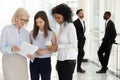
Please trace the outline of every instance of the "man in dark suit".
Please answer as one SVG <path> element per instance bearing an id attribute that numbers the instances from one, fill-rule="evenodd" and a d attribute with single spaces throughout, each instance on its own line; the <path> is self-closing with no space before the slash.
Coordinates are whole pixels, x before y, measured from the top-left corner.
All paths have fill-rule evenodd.
<path id="1" fill-rule="evenodd" d="M 83 59 L 85 53 L 83 48 L 84 48 L 85 41 L 86 39 L 84 34 L 85 32 L 85 21 L 83 20 L 84 16 L 83 9 L 79 9 L 79 11 L 78 9 L 76 13 L 78 17 L 78 19 L 73 22 L 75 26 L 77 34 L 78 44 L 78 51 L 77 64 L 77 72 L 84 73 L 85 73 L 85 69 L 84 71 L 81 67 L 81 63 Z"/>
<path id="2" fill-rule="evenodd" d="M 108 65 L 109 58 L 112 46 L 113 43 L 115 43 L 115 39 L 117 34 L 116 35 L 116 31 L 114 23 L 110 18 L 111 17 L 111 13 L 108 11 L 107 10 L 104 14 L 103 18 L 104 18 L 105 21 L 106 19 L 105 26 L 105 33 L 103 38 L 102 41 L 101 45 L 98 51 L 98 57 L 102 67 L 99 71 L 95 72 L 98 73 L 106 73 L 107 69 L 108 69 L 107 65 Z"/>

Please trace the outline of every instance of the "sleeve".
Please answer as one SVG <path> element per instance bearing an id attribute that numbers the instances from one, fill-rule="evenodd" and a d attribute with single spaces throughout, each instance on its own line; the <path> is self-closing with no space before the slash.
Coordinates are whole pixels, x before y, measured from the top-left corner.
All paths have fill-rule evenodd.
<path id="1" fill-rule="evenodd" d="M 115 41 L 115 39 L 117 34 L 116 33 L 115 25 L 116 24 L 112 23 L 110 25 L 111 30 L 110 28 L 110 34 L 109 43 L 114 43 Z"/>
<path id="2" fill-rule="evenodd" d="M 6 27 L 4 28 L 3 28 L 0 41 L 0 51 L 4 54 L 13 54 L 13 52 L 11 50 L 11 46 L 7 46 L 7 40 L 10 40 L 8 39 L 7 38 L 7 31 Z"/>
<path id="3" fill-rule="evenodd" d="M 69 43 L 65 44 L 59 44 L 58 47 L 61 48 L 70 48 L 77 49 L 77 39 L 76 30 L 74 26 L 75 25 L 71 25 L 69 26 L 68 35 Z"/>

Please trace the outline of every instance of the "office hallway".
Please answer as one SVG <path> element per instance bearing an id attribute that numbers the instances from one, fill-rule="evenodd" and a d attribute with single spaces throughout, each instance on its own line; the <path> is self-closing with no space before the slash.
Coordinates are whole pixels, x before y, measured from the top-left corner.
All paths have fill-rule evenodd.
<path id="1" fill-rule="evenodd" d="M 100 68 L 93 63 L 91 62 L 83 62 L 82 66 L 84 67 L 82 68 L 86 70 L 86 73 L 81 74 L 83 73 L 77 73 L 76 70 L 76 68 L 73 76 L 73 80 L 120 80 L 120 79 L 115 76 L 114 75 L 109 72 L 111 71 L 109 71 L 105 74 L 96 74 L 96 71 L 100 69 Z M 57 73 L 55 69 L 56 61 L 56 56 L 57 55 L 53 54 L 51 62 L 52 64 L 52 69 L 51 80 L 58 80 Z M 1 64 L 2 66 L 1 61 L 1 54 L 0 57 L 0 80 L 3 80 L 2 69 L 2 67 Z"/>

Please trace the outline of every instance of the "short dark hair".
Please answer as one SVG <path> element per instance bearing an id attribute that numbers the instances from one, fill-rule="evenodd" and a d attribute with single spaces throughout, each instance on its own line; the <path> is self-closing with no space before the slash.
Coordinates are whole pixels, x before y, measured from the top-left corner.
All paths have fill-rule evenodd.
<path id="1" fill-rule="evenodd" d="M 56 13 L 61 14 L 64 18 L 64 20 L 68 22 L 72 22 L 72 18 L 73 14 L 71 9 L 67 4 L 63 3 L 61 4 L 60 4 L 53 8 L 52 8 L 51 12 L 52 10 L 52 15 L 54 15 Z"/>
<path id="2" fill-rule="evenodd" d="M 109 16 L 110 18 L 111 16 L 111 12 L 110 11 L 106 11 L 105 14 Z"/>
<path id="3" fill-rule="evenodd" d="M 80 11 L 83 11 L 83 9 L 78 9 L 76 12 L 77 15 Z"/>

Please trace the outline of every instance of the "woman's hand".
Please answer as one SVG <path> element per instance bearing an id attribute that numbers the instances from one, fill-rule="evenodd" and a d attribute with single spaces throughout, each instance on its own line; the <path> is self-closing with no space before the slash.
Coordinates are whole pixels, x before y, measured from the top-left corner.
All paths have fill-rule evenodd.
<path id="1" fill-rule="evenodd" d="M 54 45 L 48 48 L 48 50 L 52 52 L 58 51 L 57 50 L 57 45 Z"/>
<path id="2" fill-rule="evenodd" d="M 27 57 L 31 59 L 32 60 L 36 57 L 32 54 L 27 54 Z"/>
<path id="3" fill-rule="evenodd" d="M 20 51 L 20 48 L 16 46 L 12 46 L 11 50 L 12 48 L 12 51 Z"/>

